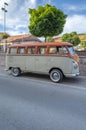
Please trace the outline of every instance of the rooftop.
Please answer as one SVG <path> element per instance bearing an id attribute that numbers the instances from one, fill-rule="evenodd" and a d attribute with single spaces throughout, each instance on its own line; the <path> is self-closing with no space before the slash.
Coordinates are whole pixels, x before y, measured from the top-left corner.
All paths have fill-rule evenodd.
<path id="1" fill-rule="evenodd" d="M 41 42 L 38 38 L 30 34 L 25 34 L 21 35 L 11 36 L 6 39 L 1 40 L 0 42 L 4 42 L 3 43 L 5 42 L 7 43 L 11 42 L 15 42 L 28 41 L 37 41 Z"/>

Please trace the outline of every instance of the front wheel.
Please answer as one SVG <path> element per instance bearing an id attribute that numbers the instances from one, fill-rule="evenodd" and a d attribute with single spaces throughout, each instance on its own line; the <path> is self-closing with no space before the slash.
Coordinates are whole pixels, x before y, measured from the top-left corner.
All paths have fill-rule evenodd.
<path id="1" fill-rule="evenodd" d="M 11 68 L 11 74 L 16 77 L 20 75 L 21 72 L 19 68 Z"/>
<path id="2" fill-rule="evenodd" d="M 63 75 L 61 71 L 57 69 L 53 69 L 50 73 L 50 78 L 53 82 L 57 82 L 56 83 L 61 81 L 63 79 Z"/>

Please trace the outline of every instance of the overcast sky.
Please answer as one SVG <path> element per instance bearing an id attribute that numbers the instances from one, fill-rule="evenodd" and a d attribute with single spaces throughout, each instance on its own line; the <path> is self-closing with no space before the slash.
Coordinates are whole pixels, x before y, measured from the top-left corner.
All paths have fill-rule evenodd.
<path id="1" fill-rule="evenodd" d="M 65 24 L 63 33 L 67 33 L 75 31 L 78 33 L 86 33 L 86 0 L 80 0 L 82 1 L 76 0 L 0 0 L 0 28 L 0 32 L 3 32 L 4 13 L 5 12 L 1 10 L 2 7 L 4 7 L 4 1 L 5 2 L 9 3 L 7 4 L 9 5 L 5 7 L 8 11 L 6 14 L 6 32 L 10 34 L 10 35 L 14 35 L 21 34 L 29 33 L 28 27 L 29 23 L 29 18 L 28 9 L 31 8 L 36 8 L 40 5 L 44 6 L 44 5 L 48 3 L 49 4 L 54 5 L 59 9 L 61 9 L 64 13 L 68 15 L 66 20 L 66 24 Z"/>

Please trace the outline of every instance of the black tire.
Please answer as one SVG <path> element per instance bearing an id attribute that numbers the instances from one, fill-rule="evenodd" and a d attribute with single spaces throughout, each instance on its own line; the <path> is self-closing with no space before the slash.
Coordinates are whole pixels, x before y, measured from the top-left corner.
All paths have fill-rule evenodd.
<path id="1" fill-rule="evenodd" d="M 62 81 L 63 77 L 63 75 L 61 71 L 57 69 L 53 69 L 50 73 L 50 78 L 53 82 L 57 83 Z"/>
<path id="2" fill-rule="evenodd" d="M 21 72 L 20 69 L 15 67 L 16 68 L 11 68 L 11 74 L 16 77 L 20 75 Z"/>

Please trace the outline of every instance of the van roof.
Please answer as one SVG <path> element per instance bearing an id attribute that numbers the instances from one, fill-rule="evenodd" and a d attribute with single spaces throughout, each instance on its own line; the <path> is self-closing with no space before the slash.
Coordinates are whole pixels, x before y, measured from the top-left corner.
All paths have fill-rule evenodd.
<path id="1" fill-rule="evenodd" d="M 28 43 L 14 44 L 13 44 L 10 46 L 8 47 L 12 47 L 21 46 L 19 47 L 28 46 L 35 46 L 33 45 L 37 46 L 41 46 L 39 45 L 44 46 L 74 46 L 72 44 L 65 42 L 39 42 L 41 43 L 37 42 L 28 42 Z"/>

